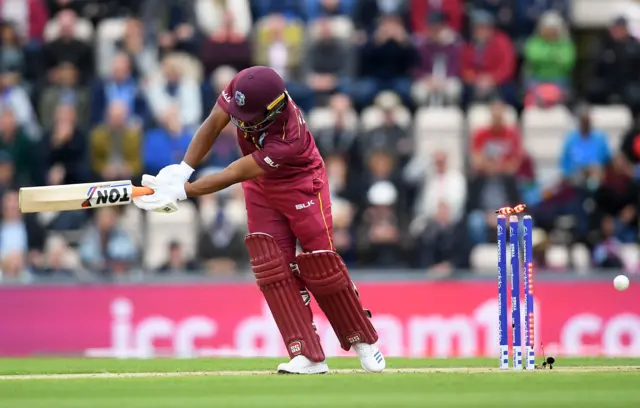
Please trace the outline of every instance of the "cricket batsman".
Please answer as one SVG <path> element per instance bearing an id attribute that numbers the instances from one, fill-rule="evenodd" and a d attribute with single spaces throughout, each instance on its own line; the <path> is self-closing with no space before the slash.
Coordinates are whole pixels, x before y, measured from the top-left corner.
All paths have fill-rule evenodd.
<path id="1" fill-rule="evenodd" d="M 144 175 L 141 184 L 156 191 L 153 195 L 138 198 L 133 201 L 142 210 L 169 212 L 177 211 L 177 202 L 185 199 L 215 193 L 237 183 L 242 183 L 248 216 L 248 234 L 245 239 L 255 277 L 278 327 L 291 360 L 278 366 L 279 373 L 312 374 L 326 373 L 328 369 L 309 305 L 311 293 L 331 324 L 344 350 L 353 349 L 360 358 L 363 369 L 368 372 L 380 372 L 386 367 L 385 359 L 375 344 L 378 337 L 341 257 L 333 250 L 331 200 L 324 163 L 299 108 L 286 92 L 284 81 L 273 69 L 257 66 L 241 71 L 223 90 L 210 114 L 195 134 L 181 163 L 165 167 L 156 176 Z M 243 157 L 219 172 L 188 182 L 195 168 L 211 148 L 219 134 L 231 120 L 237 128 L 237 138 Z M 297 240 L 304 252 L 296 256 Z"/>

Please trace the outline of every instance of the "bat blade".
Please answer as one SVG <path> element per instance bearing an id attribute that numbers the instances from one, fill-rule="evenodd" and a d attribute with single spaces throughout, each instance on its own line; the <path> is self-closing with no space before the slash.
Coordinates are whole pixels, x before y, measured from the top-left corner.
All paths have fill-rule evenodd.
<path id="1" fill-rule="evenodd" d="M 141 195 L 152 194 L 154 190 L 138 187 L 134 187 L 129 179 L 118 181 L 35 187 L 21 188 L 19 192 L 19 204 L 21 212 L 26 213 L 68 211 L 130 204 L 133 198 Z"/>

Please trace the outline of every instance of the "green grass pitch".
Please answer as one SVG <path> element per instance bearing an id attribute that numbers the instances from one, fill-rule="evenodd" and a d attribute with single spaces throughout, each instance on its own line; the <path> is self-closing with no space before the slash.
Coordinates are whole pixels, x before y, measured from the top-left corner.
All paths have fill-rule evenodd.
<path id="1" fill-rule="evenodd" d="M 468 407 L 640 407 L 640 359 L 560 359 L 553 369 L 517 372 L 497 370 L 497 359 L 387 359 L 388 374 L 362 374 L 357 359 L 329 359 L 332 374 L 317 376 L 286 376 L 270 374 L 282 359 L 211 359 L 177 360 L 170 359 L 136 360 L 35 358 L 31 359 L 0 359 L 0 407 L 23 408 L 166 408 L 183 407 L 187 408 L 312 407 L 332 408 L 337 407 Z"/>

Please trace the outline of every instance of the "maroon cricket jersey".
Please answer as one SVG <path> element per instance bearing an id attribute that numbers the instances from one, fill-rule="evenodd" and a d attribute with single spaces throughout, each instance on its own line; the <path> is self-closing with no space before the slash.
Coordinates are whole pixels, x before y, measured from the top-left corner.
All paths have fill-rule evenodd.
<path id="1" fill-rule="evenodd" d="M 307 176 L 316 172 L 324 166 L 323 161 L 316 146 L 314 139 L 308 128 L 300 110 L 290 97 L 288 105 L 275 122 L 268 127 L 263 133 L 246 133 L 237 128 L 237 139 L 243 156 L 251 155 L 261 168 L 266 171 L 263 180 L 267 185 L 271 180 L 294 179 L 300 176 Z M 228 114 L 228 104 L 232 102 L 235 92 L 234 87 L 235 77 L 218 97 L 217 104 Z"/>

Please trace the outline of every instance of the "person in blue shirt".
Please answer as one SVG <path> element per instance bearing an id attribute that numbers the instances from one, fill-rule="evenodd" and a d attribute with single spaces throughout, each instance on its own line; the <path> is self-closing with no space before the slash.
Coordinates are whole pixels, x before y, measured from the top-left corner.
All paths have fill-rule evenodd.
<path id="1" fill-rule="evenodd" d="M 145 137 L 143 152 L 144 168 L 145 173 L 149 173 L 153 174 L 159 172 L 162 168 L 171 164 L 184 156 L 191 140 L 193 134 L 193 130 L 186 127 L 181 123 L 178 109 L 174 106 L 170 106 L 164 113 L 160 127 L 155 128 L 148 131 Z"/>
<path id="2" fill-rule="evenodd" d="M 578 179 L 584 176 L 591 176 L 586 181 L 594 180 L 598 174 L 602 175 L 602 170 L 611 160 L 611 153 L 608 142 L 606 133 L 592 127 L 589 109 L 583 106 L 578 112 L 578 127 L 567 134 L 561 155 L 560 164 L 564 177 L 568 179 Z"/>

